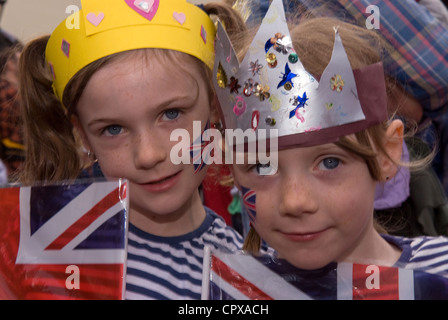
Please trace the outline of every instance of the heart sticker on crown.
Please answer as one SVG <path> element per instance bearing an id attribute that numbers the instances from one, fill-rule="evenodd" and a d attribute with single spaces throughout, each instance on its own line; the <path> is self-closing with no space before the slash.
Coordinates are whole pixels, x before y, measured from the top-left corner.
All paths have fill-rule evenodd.
<path id="1" fill-rule="evenodd" d="M 157 12 L 159 5 L 159 0 L 125 0 L 126 3 L 135 11 L 146 19 L 150 21 L 153 19 Z"/>
<path id="2" fill-rule="evenodd" d="M 100 12 L 97 16 L 96 14 L 91 12 L 87 14 L 86 19 L 93 25 L 97 27 L 101 23 L 105 16 L 103 12 Z"/>

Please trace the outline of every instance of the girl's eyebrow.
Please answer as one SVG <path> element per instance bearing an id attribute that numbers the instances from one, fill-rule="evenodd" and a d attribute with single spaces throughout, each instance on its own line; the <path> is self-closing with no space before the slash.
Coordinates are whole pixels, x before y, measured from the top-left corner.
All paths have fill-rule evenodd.
<path id="1" fill-rule="evenodd" d="M 199 100 L 200 94 L 199 85 L 193 85 L 189 87 L 190 91 L 185 90 L 185 92 L 179 92 L 179 94 L 174 94 L 170 95 L 167 99 L 161 102 L 157 107 L 153 109 L 152 113 L 157 114 L 168 108 L 189 107 L 193 106 Z M 93 120 L 87 124 L 87 128 L 100 124 L 104 124 L 119 123 L 121 118 L 112 115 L 109 117 L 105 117 Z M 190 93 L 193 92 L 193 94 Z"/>
<path id="2" fill-rule="evenodd" d="M 157 106 L 156 110 L 159 110 L 164 109 L 170 106 L 176 107 L 177 106 L 181 106 L 187 104 L 193 104 L 198 101 L 199 97 L 199 93 L 198 95 L 197 93 L 195 97 L 189 94 L 178 94 L 180 95 L 170 97 L 170 99 L 168 99 Z"/>
<path id="3" fill-rule="evenodd" d="M 155 110 L 161 110 L 171 105 L 175 106 L 178 105 L 183 105 L 187 103 L 195 104 L 199 99 L 200 95 L 200 87 L 198 82 L 192 77 L 193 81 L 189 82 L 192 84 L 177 94 L 170 95 L 167 100 L 162 102 Z"/>
<path id="4" fill-rule="evenodd" d="M 156 114 L 170 107 L 174 108 L 191 104 L 192 105 L 198 100 L 199 94 L 194 98 L 188 95 L 180 95 L 176 96 L 173 96 L 168 99 L 160 104 L 151 112 Z M 106 117 L 95 119 L 88 123 L 87 127 L 90 127 L 99 123 L 108 123 L 108 124 L 112 123 L 119 122 L 121 118 L 119 117 L 115 117 L 111 114 Z"/>
<path id="5" fill-rule="evenodd" d="M 328 143 L 330 144 L 318 145 L 317 145 L 311 148 L 315 148 L 316 151 L 325 152 L 327 152 L 335 150 L 341 150 L 341 148 L 335 144 L 333 143 Z"/>
<path id="6" fill-rule="evenodd" d="M 91 129 L 92 127 L 99 126 L 109 125 L 112 124 L 119 123 L 119 118 L 98 118 L 100 119 L 95 119 L 93 120 L 87 124 L 87 128 Z"/>

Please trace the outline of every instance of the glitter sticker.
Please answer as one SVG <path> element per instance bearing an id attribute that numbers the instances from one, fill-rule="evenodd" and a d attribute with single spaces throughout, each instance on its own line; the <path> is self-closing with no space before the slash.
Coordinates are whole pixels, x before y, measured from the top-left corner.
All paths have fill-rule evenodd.
<path id="1" fill-rule="evenodd" d="M 263 86 L 257 83 L 255 83 L 254 95 L 258 97 L 260 101 L 264 101 L 264 100 L 269 98 L 270 96 L 269 90 L 270 90 L 269 86 Z"/>
<path id="2" fill-rule="evenodd" d="M 238 84 L 238 79 L 232 76 L 230 79 L 230 85 L 229 83 L 230 91 L 231 93 L 235 93 L 239 94 L 239 90 L 241 87 L 242 86 Z"/>
<path id="3" fill-rule="evenodd" d="M 337 74 L 332 77 L 331 76 L 330 82 L 331 86 L 331 90 L 339 92 L 341 92 L 345 84 L 344 80 L 342 79 L 341 75 Z"/>
<path id="4" fill-rule="evenodd" d="M 292 73 L 289 67 L 288 63 L 286 63 L 285 68 L 285 73 L 283 73 L 283 75 L 282 79 L 279 83 L 277 87 L 277 89 L 281 87 L 281 86 L 285 86 L 286 85 L 284 84 L 290 83 L 290 88 L 288 89 L 291 90 L 293 86 L 294 87 L 292 80 L 293 78 L 297 77 L 297 74 Z M 284 88 L 287 90 L 286 88 L 286 87 Z"/>
<path id="5" fill-rule="evenodd" d="M 218 67 L 216 77 L 218 85 L 221 88 L 226 88 L 227 86 L 227 76 L 225 71 L 220 61 L 218 64 Z"/>
<path id="6" fill-rule="evenodd" d="M 54 71 L 54 66 L 50 61 L 48 64 L 51 72 L 53 81 L 56 80 L 55 69 Z"/>
<path id="7" fill-rule="evenodd" d="M 299 61 L 297 53 L 291 53 L 288 58 L 288 61 L 293 64 L 296 63 L 297 63 L 298 59 Z"/>
<path id="8" fill-rule="evenodd" d="M 283 54 L 287 54 L 292 48 L 292 42 L 290 37 L 288 36 L 282 35 L 282 37 L 278 39 L 274 45 L 274 49 L 278 52 L 280 52 Z"/>
<path id="9" fill-rule="evenodd" d="M 142 16 L 146 19 L 150 21 L 153 19 L 157 12 L 159 7 L 159 0 L 125 0 L 125 1 L 128 5 L 130 7 L 136 12 Z"/>
<path id="10" fill-rule="evenodd" d="M 270 98 L 269 99 L 270 104 L 271 102 L 272 108 L 271 106 L 271 111 L 274 112 L 280 109 L 281 105 L 281 101 L 277 96 L 273 95 L 272 94 Z"/>
<path id="11" fill-rule="evenodd" d="M 304 108 L 309 98 L 308 99 L 307 95 L 305 91 L 302 97 L 298 96 L 294 96 L 294 98 L 289 101 L 296 107 L 294 110 L 290 111 L 289 117 L 290 119 L 294 117 L 295 116 L 300 119 L 298 111 L 300 108 Z"/>
<path id="12" fill-rule="evenodd" d="M 276 67 L 278 62 L 277 61 L 276 55 L 273 53 L 268 53 L 266 56 L 266 61 L 268 65 L 270 68 L 274 68 Z"/>
<path id="13" fill-rule="evenodd" d="M 252 73 L 252 76 L 256 76 L 254 75 L 259 74 L 260 70 L 264 67 L 260 64 L 259 65 L 258 59 L 254 62 L 250 62 L 250 66 L 249 71 L 253 72 Z"/>
<path id="14" fill-rule="evenodd" d="M 270 116 L 269 116 L 265 119 L 265 123 L 270 126 L 275 126 L 276 122 L 275 118 L 273 118 Z"/>
<path id="15" fill-rule="evenodd" d="M 240 96 L 237 96 L 236 98 L 236 102 L 234 106 L 233 111 L 235 114 L 235 115 L 239 116 L 243 114 L 246 110 L 246 103 L 244 99 Z"/>
<path id="16" fill-rule="evenodd" d="M 246 80 L 244 89 L 243 90 L 243 94 L 248 97 L 251 96 L 254 90 L 254 80 L 252 78 L 248 78 L 250 79 Z"/>
<path id="17" fill-rule="evenodd" d="M 143 0 L 136 0 L 134 3 L 135 6 L 141 10 L 146 13 L 148 13 L 152 10 L 154 3 L 154 1 L 152 0 L 147 1 Z"/>
<path id="18" fill-rule="evenodd" d="M 68 42 L 64 39 L 62 41 L 61 49 L 67 58 L 69 58 L 70 54 L 70 43 Z"/>
<path id="19" fill-rule="evenodd" d="M 254 131 L 258 128 L 259 123 L 260 113 L 259 111 L 255 110 L 254 112 L 253 110 L 252 117 L 251 126 Z"/>
<path id="20" fill-rule="evenodd" d="M 200 33 L 201 37 L 206 45 L 207 41 L 207 33 L 203 25 L 201 25 L 201 31 Z"/>
<path id="21" fill-rule="evenodd" d="M 281 33 L 277 33 L 265 43 L 265 52 L 267 53 L 270 48 L 273 47 L 277 52 L 281 53 L 286 54 L 293 48 L 292 46 L 292 42 L 289 36 L 286 36 Z"/>
<path id="22" fill-rule="evenodd" d="M 288 81 L 289 82 L 286 82 L 283 86 L 285 90 L 290 91 L 293 87 L 292 83 Z"/>

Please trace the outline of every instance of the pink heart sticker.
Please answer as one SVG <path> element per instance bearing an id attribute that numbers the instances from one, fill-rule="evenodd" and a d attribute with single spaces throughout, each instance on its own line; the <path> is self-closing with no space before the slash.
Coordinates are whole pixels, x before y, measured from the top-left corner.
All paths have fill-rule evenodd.
<path id="1" fill-rule="evenodd" d="M 128 5 L 130 7 L 139 14 L 148 20 L 151 21 L 157 13 L 159 5 L 159 0 L 125 0 L 125 1 Z"/>
<path id="2" fill-rule="evenodd" d="M 102 21 L 103 20 L 105 16 L 103 12 L 100 12 L 97 16 L 96 14 L 91 12 L 92 13 L 88 13 L 86 17 L 88 21 L 92 24 L 97 27 Z"/>
<path id="3" fill-rule="evenodd" d="M 186 17 L 184 13 L 173 12 L 173 16 L 174 18 L 179 24 L 183 25 L 185 23 L 186 19 Z"/>

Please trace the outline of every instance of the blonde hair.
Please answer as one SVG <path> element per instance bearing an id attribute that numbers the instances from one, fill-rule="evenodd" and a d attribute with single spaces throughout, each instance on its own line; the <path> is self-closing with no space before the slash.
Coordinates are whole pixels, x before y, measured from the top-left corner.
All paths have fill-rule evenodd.
<path id="1" fill-rule="evenodd" d="M 26 150 L 25 163 L 18 179 L 22 184 L 30 184 L 40 181 L 55 181 L 76 179 L 87 164 L 82 156 L 80 140 L 71 122 L 70 116 L 76 113 L 76 106 L 89 80 L 96 71 L 114 61 L 128 58 L 136 53 L 130 52 L 120 53 L 97 60 L 78 72 L 69 82 L 64 92 L 62 104 L 52 91 L 52 75 L 45 59 L 45 51 L 49 36 L 45 36 L 30 42 L 26 45 L 20 58 L 19 67 L 20 77 L 19 94 L 23 102 L 22 115 L 24 123 L 24 133 Z M 209 80 L 211 76 L 211 72 L 205 64 L 196 58 L 174 51 L 159 49 L 140 49 L 147 60 L 168 59 L 173 66 L 181 68 L 183 63 L 196 63 L 204 76 L 205 82 L 209 87 L 210 98 L 213 94 L 213 90 Z M 218 16 L 227 26 L 232 26 L 231 31 L 244 30 L 244 22 L 238 14 L 229 5 L 218 3 L 210 3 L 204 6 L 204 10 L 207 14 Z"/>
<path id="2" fill-rule="evenodd" d="M 358 69 L 382 61 L 386 52 L 390 49 L 382 38 L 375 32 L 345 22 L 335 18 L 317 17 L 308 14 L 300 17 L 293 17 L 289 27 L 292 42 L 306 70 L 315 76 L 320 76 L 323 72 L 330 60 L 334 43 L 334 27 L 337 27 L 350 62 L 352 69 Z M 376 181 L 382 181 L 381 169 L 377 159 L 378 154 L 382 153 L 398 165 L 406 166 L 413 170 L 421 169 L 431 162 L 432 155 L 411 163 L 403 163 L 394 161 L 387 153 L 384 146 L 385 134 L 389 124 L 389 120 L 355 134 L 356 140 L 343 137 L 334 144 L 364 159 L 371 175 Z M 239 35 L 233 44 L 237 51 L 238 58 L 242 60 L 247 51 L 253 37 L 254 31 Z M 245 240 L 244 250 L 254 254 L 260 251 L 261 239 L 252 226 Z M 393 97 L 397 89 L 397 83 L 391 78 L 385 76 L 388 97 Z M 389 105 L 388 108 L 392 118 L 397 110 L 398 106 Z M 411 125 L 406 133 L 411 136 L 414 132 Z M 376 223 L 375 227 L 382 233 L 386 231 Z"/>

